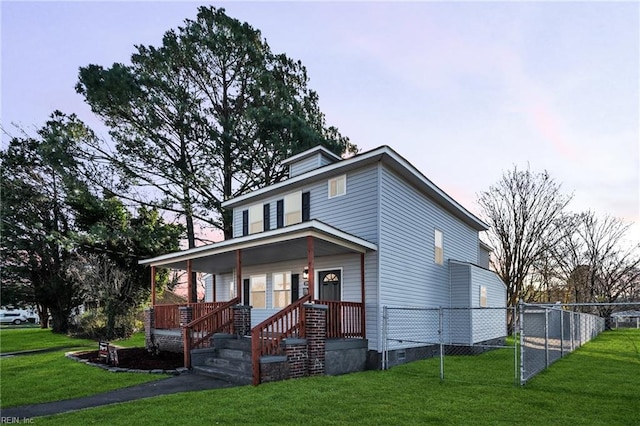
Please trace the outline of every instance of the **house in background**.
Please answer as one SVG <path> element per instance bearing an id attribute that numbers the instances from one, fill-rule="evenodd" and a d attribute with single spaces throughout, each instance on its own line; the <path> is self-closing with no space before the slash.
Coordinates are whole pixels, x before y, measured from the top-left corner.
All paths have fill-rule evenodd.
<path id="1" fill-rule="evenodd" d="M 488 270 L 490 249 L 478 239 L 488 226 L 444 192 L 390 147 L 384 146 L 344 159 L 319 146 L 285 160 L 290 172 L 286 180 L 222 203 L 233 212 L 233 239 L 140 261 L 153 267 L 173 268 L 206 273 L 206 302 L 154 307 L 147 313 L 147 340 L 185 352 L 185 364 L 213 375 L 255 383 L 310 374 L 337 374 L 382 366 L 383 306 L 404 307 L 505 307 L 507 290 L 500 279 Z M 506 334 L 504 320 L 477 332 L 470 323 L 463 339 L 482 341 L 500 338 Z M 420 343 L 406 343 L 402 348 L 407 360 L 414 359 L 410 352 L 420 353 Z"/>

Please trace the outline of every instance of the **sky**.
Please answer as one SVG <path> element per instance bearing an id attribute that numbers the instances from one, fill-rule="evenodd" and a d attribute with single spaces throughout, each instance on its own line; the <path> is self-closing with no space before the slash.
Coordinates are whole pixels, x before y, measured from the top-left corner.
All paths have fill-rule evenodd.
<path id="1" fill-rule="evenodd" d="M 640 2 L 264 2 L 123 2 L 37 2 L 4 0 L 0 3 L 2 147 L 7 146 L 8 134 L 17 135 L 13 122 L 27 129 L 39 128 L 55 109 L 76 114 L 105 138 L 109 135 L 75 90 L 79 67 L 95 63 L 109 68 L 114 62 L 127 63 L 137 44 L 159 46 L 164 32 L 196 16 L 198 5 L 224 7 L 229 15 L 260 29 L 273 51 L 300 60 L 308 69 L 310 87 L 318 92 L 327 123 L 335 126 L 364 152 L 382 145 L 390 146 L 470 211 L 478 215 L 477 195 L 497 182 L 505 171 L 515 167 L 549 173 L 573 199 L 568 208 L 573 212 L 592 210 L 601 216 L 612 215 L 633 223 L 631 240 L 640 240 Z"/>

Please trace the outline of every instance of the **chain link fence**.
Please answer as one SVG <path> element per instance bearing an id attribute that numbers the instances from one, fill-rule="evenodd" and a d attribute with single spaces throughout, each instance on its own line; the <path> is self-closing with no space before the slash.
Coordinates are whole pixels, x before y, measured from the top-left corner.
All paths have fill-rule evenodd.
<path id="1" fill-rule="evenodd" d="M 420 359 L 433 358 L 433 362 L 423 371 L 441 380 L 458 380 L 468 382 L 524 384 L 540 372 L 593 339 L 605 330 L 614 329 L 640 328 L 640 303 L 596 304 L 521 304 L 516 308 L 455 308 L 383 307 L 383 344 L 382 365 L 384 369 Z"/>
<path id="2" fill-rule="evenodd" d="M 430 358 L 439 358 L 432 365 L 438 370 L 431 372 L 442 380 L 483 381 L 491 380 L 495 383 L 499 380 L 509 384 L 518 383 L 518 361 L 517 340 L 508 336 L 507 329 L 507 318 L 515 318 L 515 308 L 457 308 L 383 307 L 383 369 L 419 359 Z M 477 357 L 483 359 L 484 368 L 480 368 L 470 362 Z"/>
<path id="3" fill-rule="evenodd" d="M 552 304 L 531 304 L 521 303 L 519 307 L 520 375 L 520 383 L 524 384 L 538 373 L 544 370 L 556 361 L 574 351 L 606 330 L 618 328 L 639 326 L 640 322 L 640 303 L 618 303 Z"/>

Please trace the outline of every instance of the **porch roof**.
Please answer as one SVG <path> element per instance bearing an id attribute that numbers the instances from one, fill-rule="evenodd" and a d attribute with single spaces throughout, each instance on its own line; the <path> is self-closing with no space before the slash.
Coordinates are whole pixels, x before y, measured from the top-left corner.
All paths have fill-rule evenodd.
<path id="1" fill-rule="evenodd" d="M 242 265 L 247 266 L 271 263 L 296 259 L 307 259 L 307 236 L 314 237 L 314 251 L 316 257 L 349 253 L 363 253 L 377 250 L 377 246 L 370 242 L 340 230 L 317 220 L 313 220 L 294 225 L 241 237 L 234 238 L 216 243 L 191 249 L 171 253 L 152 258 L 139 261 L 139 264 L 187 270 L 187 260 L 192 260 L 192 271 L 215 273 L 229 272 L 236 266 L 236 250 L 242 250 Z"/>

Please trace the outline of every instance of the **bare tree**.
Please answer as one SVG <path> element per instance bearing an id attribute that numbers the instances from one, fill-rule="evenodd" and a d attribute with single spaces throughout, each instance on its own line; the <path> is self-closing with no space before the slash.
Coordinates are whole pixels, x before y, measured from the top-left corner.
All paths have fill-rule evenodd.
<path id="1" fill-rule="evenodd" d="M 547 172 L 533 173 L 528 170 L 520 171 L 515 166 L 512 170 L 505 172 L 499 182 L 480 194 L 478 202 L 482 210 L 484 219 L 491 226 L 487 236 L 489 245 L 493 248 L 492 266 L 507 286 L 508 306 L 515 306 L 523 295 L 526 280 L 535 262 L 543 262 L 545 255 L 557 243 L 561 236 L 563 211 L 571 197 L 561 193 L 560 187 Z"/>
<path id="2" fill-rule="evenodd" d="M 625 244 L 625 237 L 630 226 L 621 219 L 609 216 L 600 219 L 592 212 L 587 212 L 580 215 L 580 223 L 575 231 L 581 252 L 581 263 L 585 272 L 580 283 L 583 292 L 587 297 L 589 302 L 614 302 L 629 301 L 628 296 L 632 294 L 640 279 L 640 244 Z M 600 312 L 605 315 L 611 312 Z"/>
<path id="3" fill-rule="evenodd" d="M 87 300 L 96 304 L 98 310 L 103 313 L 106 321 L 104 328 L 97 337 L 109 339 L 117 337 L 123 337 L 122 330 L 118 330 L 117 322 L 127 321 L 127 317 L 136 306 L 134 294 L 137 288 L 132 281 L 132 277 L 119 267 L 105 255 L 96 255 L 92 254 L 85 257 L 80 257 L 75 261 L 69 263 L 67 270 L 68 277 L 82 286 Z"/>

